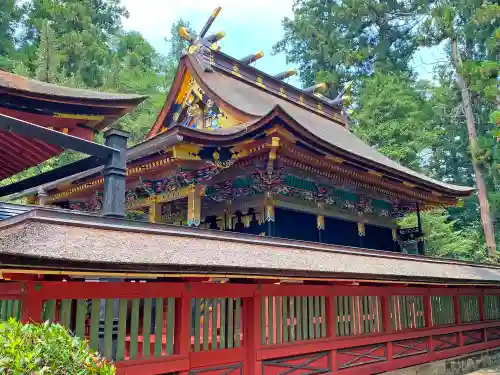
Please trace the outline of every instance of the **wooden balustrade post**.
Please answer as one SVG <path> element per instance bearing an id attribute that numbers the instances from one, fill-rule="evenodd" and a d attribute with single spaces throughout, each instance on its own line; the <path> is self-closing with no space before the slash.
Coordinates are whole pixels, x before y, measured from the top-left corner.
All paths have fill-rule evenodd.
<path id="1" fill-rule="evenodd" d="M 22 298 L 22 303 L 21 322 L 26 323 L 31 322 L 42 323 L 42 317 L 43 301 L 41 296 L 39 292 L 41 285 L 40 283 L 27 282 L 24 287 L 26 292 Z"/>
<path id="2" fill-rule="evenodd" d="M 457 293 L 453 296 L 454 316 L 455 324 L 457 325 L 461 324 L 460 307 L 460 297 Z M 461 331 L 459 331 L 458 334 L 458 338 L 459 346 L 463 346 L 464 342 L 463 335 Z"/>
<path id="3" fill-rule="evenodd" d="M 433 325 L 432 318 L 433 320 L 432 313 L 431 295 L 429 289 L 427 289 L 427 291 L 423 296 L 424 319 L 425 324 L 425 328 L 430 329 Z M 432 335 L 431 337 L 430 335 L 428 344 L 429 348 L 429 351 L 432 352 L 433 348 L 433 344 Z"/>
<path id="4" fill-rule="evenodd" d="M 484 302 L 484 290 L 478 297 L 479 313 L 480 321 L 485 321 L 485 317 Z"/>
<path id="5" fill-rule="evenodd" d="M 335 308 L 336 308 L 335 303 L 335 293 L 333 292 L 326 295 L 326 328 L 327 338 L 330 340 L 336 340 L 337 314 Z M 336 357 L 337 353 L 337 349 L 331 349 L 331 354 L 332 372 L 336 369 L 337 358 Z M 332 291 L 336 290 L 332 287 Z"/>
<path id="6" fill-rule="evenodd" d="M 391 325 L 390 312 L 390 295 L 386 294 L 381 296 L 381 301 L 382 323 L 382 329 L 384 333 L 390 334 L 393 330 Z M 393 360 L 393 351 L 392 342 L 388 340 L 387 345 L 387 360 L 390 364 Z"/>
<path id="7" fill-rule="evenodd" d="M 251 297 L 243 298 L 243 313 L 244 341 L 246 356 L 244 365 L 245 367 L 245 374 L 252 375 L 256 375 L 260 373 L 259 368 L 260 364 L 257 360 L 257 351 L 261 346 L 260 342 L 261 316 L 261 295 L 258 293 Z"/>
<path id="8" fill-rule="evenodd" d="M 175 330 L 174 349 L 174 353 L 185 357 L 189 357 L 191 342 L 191 296 L 187 293 L 183 293 L 181 297 L 176 300 L 175 309 Z M 184 371 L 180 371 L 178 375 L 187 375 L 189 368 Z"/>

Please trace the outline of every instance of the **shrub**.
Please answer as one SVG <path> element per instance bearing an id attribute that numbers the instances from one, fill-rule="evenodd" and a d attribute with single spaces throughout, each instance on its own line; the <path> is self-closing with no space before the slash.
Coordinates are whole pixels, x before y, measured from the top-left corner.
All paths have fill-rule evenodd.
<path id="1" fill-rule="evenodd" d="M 116 368 L 96 354 L 90 352 L 85 341 L 73 336 L 62 326 L 58 324 L 51 324 L 47 322 L 43 324 L 22 324 L 13 319 L 0 323 L 0 374 L 13 375 L 60 375 L 64 374 L 79 375 L 110 375 L 115 374 Z"/>

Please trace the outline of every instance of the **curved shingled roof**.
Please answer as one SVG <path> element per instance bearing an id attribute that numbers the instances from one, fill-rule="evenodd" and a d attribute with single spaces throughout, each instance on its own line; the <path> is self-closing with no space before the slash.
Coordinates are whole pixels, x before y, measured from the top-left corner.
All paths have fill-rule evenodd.
<path id="1" fill-rule="evenodd" d="M 252 126 L 258 126 L 259 120 L 264 118 L 272 112 L 282 112 L 294 120 L 296 127 L 303 132 L 304 136 L 317 142 L 334 151 L 354 156 L 357 160 L 385 171 L 390 175 L 402 175 L 418 183 L 430 184 L 454 194 L 462 196 L 472 194 L 474 188 L 445 183 L 414 171 L 401 165 L 380 153 L 374 148 L 365 143 L 343 127 L 328 119 L 272 94 L 242 81 L 215 68 L 213 72 L 205 72 L 193 56 L 188 54 L 186 61 L 191 70 L 199 79 L 199 84 L 205 87 L 210 92 L 235 109 L 253 118 Z M 242 130 L 240 126 L 233 135 L 242 134 L 248 129 Z M 227 136 L 227 132 L 222 132 L 220 137 Z M 212 132 L 214 136 L 218 133 Z"/>
<path id="2" fill-rule="evenodd" d="M 109 101 L 124 101 L 139 102 L 147 98 L 146 96 L 140 95 L 124 94 L 101 92 L 90 90 L 80 89 L 61 86 L 31 79 L 0 70 L 0 90 L 4 89 L 20 91 L 25 93 L 46 96 L 53 96 L 67 99 Z"/>
<path id="3" fill-rule="evenodd" d="M 202 231 L 192 228 L 109 219 L 97 216 L 60 210 L 36 209 L 19 216 L 0 222 L 0 261 L 4 261 L 0 268 L 21 268 L 38 264 L 39 268 L 96 271 L 110 269 L 114 271 L 152 273 L 192 273 L 209 272 L 221 274 L 333 278 L 361 280 L 390 280 L 395 281 L 465 283 L 500 285 L 500 267 L 469 262 L 429 258 L 355 248 L 216 231 Z"/>

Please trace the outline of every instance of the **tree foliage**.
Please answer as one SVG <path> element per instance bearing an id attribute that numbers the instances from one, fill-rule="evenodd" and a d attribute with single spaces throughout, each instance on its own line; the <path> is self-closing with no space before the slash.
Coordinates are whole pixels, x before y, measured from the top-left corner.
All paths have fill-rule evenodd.
<path id="1" fill-rule="evenodd" d="M 285 37 L 275 45 L 274 50 L 278 52 L 286 52 L 288 61 L 298 64 L 301 78 L 305 85 L 312 85 L 317 79 L 326 82 L 334 87 L 339 87 L 339 83 L 370 75 L 376 70 L 383 72 L 407 71 L 409 62 L 418 44 L 412 37 L 414 29 L 426 8 L 427 0 L 411 0 L 407 1 L 389 0 L 382 1 L 374 0 L 296 0 L 294 6 L 294 19 L 286 18 L 282 22 L 285 30 Z"/>
<path id="2" fill-rule="evenodd" d="M 65 374 L 92 375 L 112 375 L 116 373 L 116 367 L 102 359 L 97 353 L 93 353 L 88 350 L 87 343 L 79 338 L 73 336 L 62 326 L 58 324 L 23 324 L 13 319 L 6 321 L 0 322 L 0 373 L 8 375 L 33 374 L 46 374 L 61 375 Z"/>
<path id="3" fill-rule="evenodd" d="M 357 100 L 357 106 L 352 115 L 354 130 L 358 136 L 392 159 L 416 170 L 422 169 L 422 151 L 427 148 L 436 141 L 438 133 L 431 123 L 432 113 L 432 108 L 426 99 L 427 89 L 424 85 L 419 85 L 402 74 L 384 74 L 377 72 L 372 76 L 364 79 Z"/>

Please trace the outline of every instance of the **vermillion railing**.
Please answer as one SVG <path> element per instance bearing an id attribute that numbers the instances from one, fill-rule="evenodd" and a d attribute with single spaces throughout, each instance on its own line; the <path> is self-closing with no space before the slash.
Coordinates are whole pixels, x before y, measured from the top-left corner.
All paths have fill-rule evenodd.
<path id="1" fill-rule="evenodd" d="M 500 346 L 500 292 L 496 289 L 464 288 L 418 288 L 387 286 L 374 287 L 303 285 L 136 282 L 2 282 L 0 286 L 0 321 L 13 317 L 28 321 L 50 321 L 62 324 L 78 336 L 88 340 L 90 347 L 116 362 L 120 374 L 209 373 L 230 375 L 245 374 L 291 374 L 304 372 L 344 374 L 377 373 L 496 347 Z"/>

